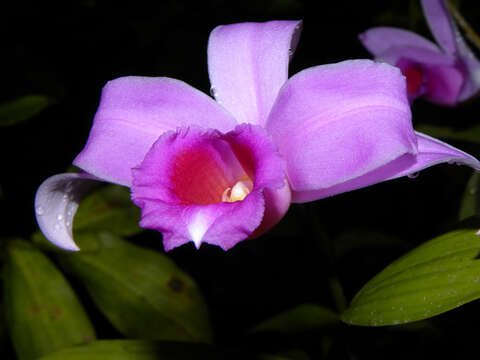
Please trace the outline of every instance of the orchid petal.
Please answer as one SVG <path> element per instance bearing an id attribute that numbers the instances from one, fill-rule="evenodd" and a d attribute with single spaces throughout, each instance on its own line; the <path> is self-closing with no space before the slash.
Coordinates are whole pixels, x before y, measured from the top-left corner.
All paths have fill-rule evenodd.
<path id="1" fill-rule="evenodd" d="M 288 64 L 298 41 L 301 21 L 272 21 L 264 23 L 245 23 L 220 26 L 215 28 L 210 35 L 208 46 L 208 64 L 210 80 L 212 85 L 212 94 L 220 104 L 233 114 L 239 123 L 250 123 L 264 125 L 279 90 L 288 78 Z"/>
<path id="2" fill-rule="evenodd" d="M 421 2 L 424 14 L 434 37 L 437 42 L 447 54 L 454 54 L 456 51 L 456 46 L 454 26 L 445 3 L 443 0 L 422 0 Z"/>
<path id="3" fill-rule="evenodd" d="M 141 165 L 133 170 L 134 180 L 132 187 L 132 200 L 143 209 L 140 226 L 158 230 L 163 233 L 165 249 L 169 250 L 190 241 L 194 242 L 198 248 L 202 242 L 218 245 L 224 249 L 228 249 L 251 235 L 261 224 L 265 210 L 264 189 L 281 189 L 284 185 L 285 164 L 271 140 L 261 127 L 242 124 L 226 135 L 214 130 L 205 130 L 195 127 L 183 128 L 165 133 L 154 143 Z M 253 182 L 252 190 L 242 200 L 224 203 L 222 194 L 237 182 L 250 178 Z M 238 163 L 244 171 L 240 175 L 237 170 L 231 172 L 240 178 L 230 178 L 229 169 L 238 167 Z M 281 202 L 281 196 L 272 199 Z"/>
<path id="4" fill-rule="evenodd" d="M 458 55 L 461 59 L 462 63 L 465 68 L 466 73 L 464 85 L 459 96 L 459 101 L 463 101 L 475 95 L 479 92 L 480 88 L 480 62 L 472 51 L 468 46 L 458 30 L 455 25 L 455 31 L 456 35 L 455 37 L 457 48 Z"/>
<path id="5" fill-rule="evenodd" d="M 302 203 L 327 197 L 368 186 L 381 182 L 397 178 L 408 175 L 413 175 L 426 168 L 443 163 L 454 163 L 460 165 L 466 165 L 480 172 L 480 162 L 470 155 L 450 145 L 421 133 L 416 132 L 418 143 L 418 152 L 416 155 L 406 154 L 381 167 L 378 168 L 369 173 L 341 184 L 336 185 L 330 188 L 308 191 L 292 192 L 292 202 Z"/>
<path id="6" fill-rule="evenodd" d="M 457 59 L 452 56 L 422 48 L 412 47 L 392 47 L 377 59 L 403 68 L 402 64 L 409 63 L 416 64 L 423 74 L 425 84 L 422 95 L 431 101 L 439 104 L 448 105 L 453 105 L 457 103 L 459 94 L 465 82 L 465 78 L 464 71 L 459 67 Z"/>
<path id="7" fill-rule="evenodd" d="M 416 154 L 416 137 L 412 128 L 410 108 L 406 97 L 405 80 L 398 69 L 389 65 L 368 60 L 357 60 L 315 67 L 303 71 L 292 77 L 281 90 L 267 122 L 267 128 L 287 162 L 287 175 L 293 191 L 308 191 L 331 187 L 370 172 L 407 153 Z"/>
<path id="8" fill-rule="evenodd" d="M 380 56 L 388 50 L 393 47 L 401 48 L 406 47 L 414 47 L 440 53 L 440 50 L 436 44 L 417 34 L 406 30 L 390 27 L 376 27 L 359 34 L 359 39 L 368 51 L 376 57 Z"/>
<path id="9" fill-rule="evenodd" d="M 404 46 L 402 47 L 392 47 L 377 57 L 376 60 L 382 61 L 386 62 L 390 64 L 396 65 L 399 59 L 407 59 L 419 63 L 423 63 L 431 65 L 450 66 L 456 66 L 456 58 L 452 56 L 448 55 L 428 49 L 410 46 Z"/>
<path id="10" fill-rule="evenodd" d="M 101 101 L 86 145 L 80 154 L 75 158 L 73 164 L 94 175 L 106 181 L 128 186 L 132 185 L 131 169 L 140 164 L 150 147 L 161 134 L 176 127 L 195 124 L 224 131 L 231 130 L 236 124 L 234 119 L 208 96 L 180 81 L 168 78 L 130 77 L 124 77 L 109 82 L 103 89 Z"/>
<path id="11" fill-rule="evenodd" d="M 462 71 L 456 67 L 448 66 L 443 66 L 425 66 L 424 69 L 426 81 L 426 85 L 425 97 L 429 100 L 434 103 L 446 105 L 454 105 L 458 102 L 460 93 L 465 83 L 465 77 Z"/>
<path id="12" fill-rule="evenodd" d="M 80 201 L 91 186 L 96 182 L 91 175 L 84 173 L 65 173 L 52 176 L 44 181 L 40 186 L 37 191 L 35 199 L 35 208 L 36 218 L 40 229 L 47 239 L 60 248 L 67 250 L 75 251 L 79 250 L 78 246 L 74 243 L 72 231 L 73 221 L 74 216 L 78 208 Z"/>

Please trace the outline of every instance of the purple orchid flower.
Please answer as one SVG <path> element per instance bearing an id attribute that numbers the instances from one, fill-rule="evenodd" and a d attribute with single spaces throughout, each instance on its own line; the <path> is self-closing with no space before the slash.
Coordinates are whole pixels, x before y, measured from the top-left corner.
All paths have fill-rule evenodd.
<path id="1" fill-rule="evenodd" d="M 183 82 L 165 77 L 124 77 L 111 81 L 105 86 L 87 143 L 73 163 L 85 172 L 55 175 L 41 184 L 36 196 L 36 215 L 41 230 L 50 241 L 63 249 L 78 250 L 72 238 L 72 221 L 81 197 L 90 183 L 99 180 L 130 187 L 132 200 L 142 209 L 141 226 L 162 232 L 165 250 L 193 241 L 198 248 L 202 242 L 217 245 L 226 250 L 245 239 L 257 237 L 278 222 L 285 214 L 291 202 L 308 202 L 413 173 L 441 162 L 458 162 L 480 170 L 480 163 L 468 154 L 413 130 L 404 76 L 393 66 L 368 60 L 354 60 L 309 68 L 288 79 L 288 64 L 298 41 L 301 21 L 273 21 L 264 23 L 242 23 L 216 27 L 211 33 L 208 45 L 208 66 L 214 100 Z"/>
<path id="2" fill-rule="evenodd" d="M 466 44 L 449 13 L 448 8 L 444 0 L 421 0 L 424 13 L 432 33 L 439 46 L 428 40 L 412 32 L 402 29 L 387 27 L 378 27 L 370 29 L 358 36 L 366 49 L 374 55 L 376 60 L 383 61 L 398 67 L 407 78 L 407 91 L 410 102 L 421 96 L 434 103 L 451 106 L 468 99 L 477 94 L 480 88 L 480 63 Z"/>

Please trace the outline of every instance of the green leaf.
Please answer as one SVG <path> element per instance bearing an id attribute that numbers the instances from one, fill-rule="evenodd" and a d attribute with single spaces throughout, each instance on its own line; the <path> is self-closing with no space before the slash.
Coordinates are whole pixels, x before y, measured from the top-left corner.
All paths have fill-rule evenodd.
<path id="1" fill-rule="evenodd" d="M 335 325 L 339 323 L 339 315 L 329 309 L 319 305 L 309 304 L 302 304 L 292 309 L 288 310 L 262 322 L 253 328 L 251 332 L 268 332 L 297 333 L 330 326 Z"/>
<path id="2" fill-rule="evenodd" d="M 134 235 L 143 231 L 138 224 L 140 217 L 140 208 L 134 205 L 130 198 L 130 192 L 128 188 L 115 185 L 108 185 L 96 189 L 82 200 L 74 219 L 73 228 L 75 242 L 79 232 L 93 232 L 106 231 L 112 234 L 122 236 L 129 236 Z M 41 232 L 37 231 L 32 236 L 33 242 L 42 249 L 56 252 L 65 253 L 67 252 L 55 246 L 45 238 Z M 97 246 L 95 241 L 91 241 L 88 248 L 82 248 L 82 251 L 87 251 L 94 250 Z"/>
<path id="3" fill-rule="evenodd" d="M 43 95 L 27 95 L 8 102 L 4 102 L 0 104 L 0 126 L 11 126 L 31 118 L 39 113 L 51 104 L 51 99 Z"/>
<path id="4" fill-rule="evenodd" d="M 411 251 L 388 266 L 364 286 L 354 298 L 350 306 L 342 315 L 342 321 L 355 325 L 376 326 L 406 323 L 432 317 L 455 308 L 480 297 L 480 262 L 477 258 L 480 252 L 480 238 L 473 229 L 460 229 L 448 233 L 431 240 Z"/>
<path id="5" fill-rule="evenodd" d="M 467 141 L 475 143 L 480 143 L 480 125 L 476 125 L 465 129 L 460 130 L 452 128 L 447 126 L 443 126 L 427 124 L 420 124 L 422 125 L 416 126 L 416 130 L 423 133 L 436 138 L 440 138 L 444 139 L 455 140 Z"/>
<path id="6" fill-rule="evenodd" d="M 257 358 L 256 356 L 256 360 L 310 360 L 310 357 L 304 352 L 300 350 L 292 350 L 287 352 L 276 354 L 260 354 Z"/>
<path id="7" fill-rule="evenodd" d="M 59 254 L 59 259 L 63 267 L 81 279 L 97 306 L 118 330 L 129 337 L 156 340 L 174 340 L 204 342 L 210 342 L 212 335 L 206 305 L 195 282 L 164 255 L 136 246 L 113 235 L 105 233 L 97 234 L 82 234 L 78 233 L 75 238 L 80 248 L 92 248 L 91 241 L 96 243 L 97 251 L 81 251 L 77 253 Z"/>
<path id="8" fill-rule="evenodd" d="M 130 191 L 128 188 L 115 185 L 107 185 L 94 191 L 82 200 L 75 216 L 74 225 L 74 231 L 87 231 L 91 232 L 103 230 L 115 235 L 124 236 L 131 236 L 144 230 L 137 225 L 140 219 L 140 208 L 134 205 L 130 198 Z"/>
<path id="9" fill-rule="evenodd" d="M 467 184 L 466 188 L 462 197 L 459 214 L 459 220 L 463 220 L 468 218 L 477 214 L 480 208 L 480 187 L 479 189 L 480 181 L 480 176 L 478 172 L 474 172 Z"/>
<path id="10" fill-rule="evenodd" d="M 92 326 L 80 302 L 62 274 L 48 258 L 31 244 L 25 241 L 17 239 L 9 242 L 7 249 L 7 255 L 4 278 L 4 292 L 7 322 L 9 332 L 19 359 L 33 359 L 65 347 L 95 340 L 95 334 Z"/>
<path id="11" fill-rule="evenodd" d="M 207 359 L 211 360 L 242 359 L 232 354 L 228 354 L 215 349 L 210 346 L 203 344 L 176 342 L 158 342 L 142 340 L 102 340 L 93 342 L 87 345 L 78 346 L 64 349 L 41 358 L 40 360 L 111 360 L 190 360 Z"/>

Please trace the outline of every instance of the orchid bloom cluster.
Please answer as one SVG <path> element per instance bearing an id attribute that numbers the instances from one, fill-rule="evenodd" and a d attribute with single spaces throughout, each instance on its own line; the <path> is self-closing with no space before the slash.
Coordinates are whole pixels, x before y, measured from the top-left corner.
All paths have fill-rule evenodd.
<path id="1" fill-rule="evenodd" d="M 38 190 L 35 203 L 38 223 L 46 238 L 63 249 L 78 250 L 72 236 L 73 217 L 83 193 L 91 182 L 103 181 L 130 187 L 132 201 L 142 209 L 140 226 L 161 231 L 166 251 L 191 241 L 198 247 L 203 243 L 214 244 L 226 250 L 245 239 L 257 237 L 280 221 L 291 203 L 308 202 L 414 173 L 433 165 L 444 162 L 465 164 L 480 171 L 480 163 L 470 155 L 413 129 L 405 79 L 397 67 L 368 60 L 354 60 L 307 68 L 288 79 L 288 65 L 299 38 L 301 21 L 272 21 L 264 23 L 243 23 L 220 26 L 211 31 L 208 44 L 208 68 L 213 99 L 181 81 L 164 77 L 124 77 L 108 82 L 103 90 L 99 107 L 86 145 L 72 163 L 84 172 L 55 175 L 45 181 Z"/>
<path id="2" fill-rule="evenodd" d="M 448 7 L 444 0 L 421 0 L 424 13 L 431 31 L 438 45 L 412 32 L 402 29 L 387 27 L 380 27 L 372 28 L 359 35 L 360 40 L 370 53 L 374 55 L 376 60 L 385 62 L 399 67 L 407 79 L 407 89 L 409 101 L 422 97 L 434 103 L 451 106 L 468 99 L 477 94 L 480 88 L 480 63 L 465 42 L 448 11 Z"/>

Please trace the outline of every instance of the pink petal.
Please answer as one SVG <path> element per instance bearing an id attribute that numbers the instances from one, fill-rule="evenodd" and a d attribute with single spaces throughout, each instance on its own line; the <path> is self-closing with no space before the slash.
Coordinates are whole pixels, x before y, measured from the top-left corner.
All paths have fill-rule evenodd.
<path id="1" fill-rule="evenodd" d="M 470 155 L 445 143 L 421 133 L 416 132 L 418 143 L 418 152 L 416 155 L 406 154 L 362 176 L 328 188 L 301 192 L 292 192 L 292 202 L 307 202 L 331 196 L 375 184 L 384 181 L 389 180 L 408 175 L 414 175 L 423 169 L 445 162 L 453 164 L 466 165 L 471 167 L 477 171 L 480 171 L 480 162 Z"/>
<path id="2" fill-rule="evenodd" d="M 414 47 L 428 50 L 439 53 L 440 51 L 437 45 L 423 37 L 412 32 L 398 28 L 386 27 L 376 27 L 370 29 L 359 35 L 359 39 L 366 48 L 371 53 L 376 57 L 380 56 L 392 47 Z"/>
<path id="3" fill-rule="evenodd" d="M 400 67 L 407 77 L 407 82 L 410 82 L 409 74 L 405 72 L 406 64 L 414 64 L 421 70 L 424 84 L 420 89 L 422 90 L 414 97 L 423 95 L 432 102 L 444 105 L 454 105 L 458 102 L 460 92 L 465 82 L 465 77 L 464 72 L 459 65 L 457 57 L 421 48 L 404 46 L 406 47 L 393 47 L 388 50 L 378 57 L 378 60 L 384 61 L 394 65 Z"/>
<path id="4" fill-rule="evenodd" d="M 432 102 L 443 105 L 454 105 L 458 102 L 460 92 L 465 82 L 464 72 L 456 64 L 442 64 L 441 61 L 428 63 L 428 58 L 423 61 L 418 59 L 414 60 L 410 58 L 400 58 L 395 65 L 399 67 L 407 79 L 407 91 L 410 101 L 420 96 L 423 96 Z"/>
<path id="5" fill-rule="evenodd" d="M 285 186 L 284 162 L 270 138 L 261 127 L 244 124 L 236 127 L 234 131 L 224 134 L 216 130 L 204 130 L 195 127 L 183 128 L 165 133 L 154 143 L 141 165 L 133 170 L 132 200 L 142 208 L 141 226 L 163 232 L 165 249 L 169 250 L 192 240 L 197 247 L 204 242 L 217 245 L 226 250 L 250 236 L 259 227 L 264 217 L 265 208 L 272 209 L 274 218 L 279 209 L 285 213 L 290 197 L 281 192 L 266 198 L 273 205 L 265 205 L 264 189 L 276 190 Z M 248 177 L 253 180 L 253 187 L 250 192 L 243 200 L 232 202 L 222 202 L 222 194 L 237 182 Z M 270 222 L 271 214 L 266 219 Z"/>
<path id="6" fill-rule="evenodd" d="M 62 249 L 74 251 L 80 250 L 74 242 L 72 233 L 73 219 L 81 200 L 89 188 L 96 182 L 93 177 L 88 174 L 82 173 L 66 173 L 52 176 L 42 183 L 37 191 L 35 199 L 35 212 L 37 221 L 40 229 L 46 238 L 54 244 Z"/>
<path id="7" fill-rule="evenodd" d="M 108 82 L 102 92 L 102 96 L 86 146 L 74 160 L 73 164 L 94 175 L 109 182 L 130 186 L 132 181 L 131 174 L 131 169 L 140 164 L 150 147 L 161 134 L 176 127 L 194 124 L 226 131 L 232 129 L 236 124 L 235 120 L 223 109 L 219 106 L 206 95 L 178 80 L 167 78 L 131 77 L 124 77 Z"/>
<path id="8" fill-rule="evenodd" d="M 454 26 L 446 5 L 443 0 L 422 0 L 421 2 L 425 16 L 431 31 L 438 44 L 440 44 L 444 51 L 449 54 L 454 54 L 456 51 L 455 37 Z"/>
<path id="9" fill-rule="evenodd" d="M 301 21 L 272 21 L 264 23 L 244 23 L 220 26 L 215 28 L 211 33 L 208 44 L 208 64 L 210 80 L 212 85 L 212 94 L 220 104 L 233 114 L 239 123 L 250 123 L 264 125 L 279 90 L 288 78 L 288 66 L 289 60 L 295 49 L 299 37 Z"/>
<path id="10" fill-rule="evenodd" d="M 445 1 L 441 0 L 422 0 L 422 4 L 425 16 L 428 22 L 434 37 L 447 53 L 452 54 L 461 59 L 462 64 L 465 68 L 466 78 L 458 100 L 463 101 L 477 94 L 480 89 L 480 63 L 465 41 L 450 15 Z"/>
<path id="11" fill-rule="evenodd" d="M 410 108 L 406 97 L 405 80 L 398 69 L 389 65 L 366 60 L 357 60 L 315 67 L 303 71 L 292 77 L 283 87 L 268 119 L 267 126 L 281 153 L 287 161 L 287 174 L 292 191 L 309 191 L 327 188 L 354 179 L 388 163 L 407 153 L 416 154 L 416 137 L 412 128 Z"/>
<path id="12" fill-rule="evenodd" d="M 460 92 L 465 83 L 465 77 L 463 72 L 456 67 L 438 65 L 440 66 L 426 66 L 424 67 L 426 83 L 425 97 L 432 102 L 443 105 L 455 105 L 459 100 Z"/>

